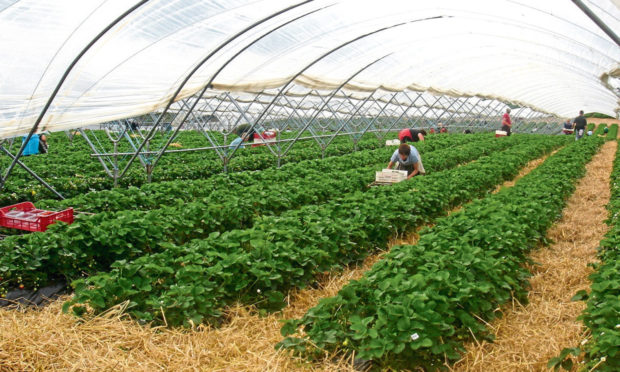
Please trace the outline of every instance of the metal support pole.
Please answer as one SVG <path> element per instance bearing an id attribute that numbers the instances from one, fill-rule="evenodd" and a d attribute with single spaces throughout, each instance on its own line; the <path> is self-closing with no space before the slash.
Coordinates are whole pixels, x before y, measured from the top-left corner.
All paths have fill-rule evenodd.
<path id="1" fill-rule="evenodd" d="M 572 2 L 584 12 L 594 23 L 614 41 L 616 45 L 620 46 L 620 39 L 611 28 L 610 28 L 593 12 L 580 0 L 572 0 Z M 617 2 L 616 5 L 617 7 Z"/>
<path id="2" fill-rule="evenodd" d="M 433 109 L 434 105 L 438 102 L 441 97 L 438 97 L 426 110 L 422 115 L 422 118 L 425 118 L 426 114 L 431 110 Z M 419 123 L 420 119 L 416 119 L 413 124 L 412 127 L 417 123 Z M 428 105 L 428 103 L 422 96 L 422 100 Z"/>
<path id="3" fill-rule="evenodd" d="M 4 147 L 5 146 L 0 145 L 0 149 L 8 155 L 12 159 L 21 167 L 32 176 L 39 182 L 58 197 L 62 200 L 66 199 L 50 185 L 47 183 L 33 171 L 28 167 L 14 155 Z"/>
<path id="4" fill-rule="evenodd" d="M 16 165 L 26 146 L 32 137 L 37 131 L 38 127 L 65 81 L 72 70 L 87 51 L 103 36 L 127 16 L 140 7 L 145 4 L 149 0 L 141 0 L 122 14 L 109 24 L 90 41 L 72 61 L 63 74 L 60 80 L 53 91 L 23 143 L 10 165 L 5 174 L 4 177 L 0 177 L 0 190 L 2 190 L 6 181 L 15 165 Z"/>
<path id="5" fill-rule="evenodd" d="M 363 100 L 361 104 L 357 107 L 353 114 L 351 114 L 350 118 L 353 118 L 361 109 L 372 96 L 374 94 L 374 90 L 373 93 L 367 96 L 365 100 Z M 328 147 L 341 130 L 348 124 L 348 120 L 347 120 L 340 126 L 336 132 L 328 141 L 326 145 L 326 147 Z"/>
<path id="6" fill-rule="evenodd" d="M 378 115 L 375 116 L 366 127 L 359 136 L 359 138 L 363 137 L 363 136 L 370 128 L 383 113 L 385 110 L 391 103 L 395 97 L 396 97 L 397 93 L 394 93 L 390 99 L 381 109 Z"/>
<path id="7" fill-rule="evenodd" d="M 369 67 L 385 58 L 391 54 L 387 54 L 379 58 L 364 66 L 358 70 L 353 74 L 346 79 L 343 83 L 339 85 L 337 89 L 333 91 L 325 101 L 319 110 L 315 114 L 311 119 L 305 126 L 296 136 L 296 140 L 289 145 L 283 153 L 283 157 L 288 153 L 293 145 L 296 141 L 309 126 L 315 121 L 319 114 L 328 104 L 331 99 L 349 82 L 358 75 Z M 314 61 L 303 70 L 295 76 L 299 76 L 301 73 L 309 68 L 324 57 L 327 54 Z M 333 50 L 334 51 L 343 47 L 351 43 L 356 40 L 359 40 L 361 37 L 345 43 L 339 47 Z M 270 108 L 281 93 L 281 90 L 278 95 L 274 99 L 267 108 L 267 110 Z M 331 139 L 325 144 L 325 149 L 331 143 Z M 257 122 L 265 114 L 264 110 Z M 290 80 L 288 84 L 285 87 L 289 85 L 294 80 Z M 374 33 L 379 31 L 375 31 Z"/>
<path id="8" fill-rule="evenodd" d="M 278 92 L 271 102 L 269 103 L 267 107 L 259 116 L 256 121 L 255 125 L 259 123 L 266 113 L 282 94 L 293 82 L 296 79 L 312 66 L 327 56 L 357 41 L 372 35 L 407 24 L 428 20 L 445 18 L 442 16 L 437 16 L 435 17 L 431 17 L 404 22 L 380 28 L 361 35 L 345 42 L 330 50 L 320 56 L 312 61 L 293 76 L 288 81 Z M 238 146 L 233 150 L 233 154 L 237 150 Z"/>
<path id="9" fill-rule="evenodd" d="M 132 156 L 120 175 L 120 177 L 123 177 L 148 140 L 152 138 L 155 132 L 157 127 L 186 84 L 195 73 L 209 60 L 217 53 L 229 44 L 238 38 L 259 25 L 278 16 L 302 5 L 309 3 L 312 0 L 307 0 L 300 3 L 295 4 L 270 15 L 254 23 L 235 34 L 215 48 L 195 66 L 179 85 L 153 127 L 137 150 Z M 239 54 L 261 39 L 265 36 L 291 22 L 291 20 L 259 37 L 243 48 L 230 59 L 214 74 L 202 90 L 196 102 L 194 103 L 193 108 L 204 94 L 219 73 L 229 63 Z M 300 18 L 319 10 L 315 10 L 297 18 Z M 182 122 L 188 117 L 188 112 Z"/>
<path id="10" fill-rule="evenodd" d="M 93 152 L 97 153 L 98 154 L 99 152 L 91 141 L 90 139 L 82 128 L 78 129 L 78 130 L 81 135 L 85 140 Z M 102 157 L 98 157 L 98 159 L 103 167 L 105 172 L 109 177 L 113 177 L 112 173 L 111 172 L 105 163 L 105 159 Z"/>
<path id="11" fill-rule="evenodd" d="M 492 121 L 489 119 L 493 119 L 496 117 L 491 115 L 496 111 L 498 107 L 503 105 L 506 104 L 500 101 L 496 101 L 498 102 L 491 108 L 491 105 L 487 106 L 483 111 L 487 117 L 486 121 Z M 488 129 L 494 126 L 497 127 L 491 122 L 487 122 L 486 126 L 483 128 L 488 130 Z M 488 111 L 490 110 L 489 114 L 487 114 L 487 110 Z"/>
<path id="12" fill-rule="evenodd" d="M 313 136 L 315 140 L 321 149 L 325 148 L 324 147 L 324 143 L 322 139 L 316 135 L 316 133 L 312 127 L 310 126 L 315 118 L 320 114 L 320 109 L 315 109 L 315 115 L 312 116 L 308 122 L 309 123 L 307 126 L 302 118 L 298 115 L 296 113 L 300 108 L 303 102 L 306 98 L 310 96 L 310 93 L 301 99 L 297 107 L 292 107 L 291 113 L 288 118 L 289 121 L 295 114 L 302 123 L 302 128 L 307 128 Z M 287 96 L 283 96 L 286 101 L 292 106 L 292 104 Z M 300 134 L 303 132 L 302 130 Z"/>
<path id="13" fill-rule="evenodd" d="M 439 122 L 444 115 L 451 109 L 458 100 L 456 99 L 454 99 L 446 109 L 445 108 L 441 115 L 436 118 L 437 122 Z M 445 96 L 444 98 L 446 98 Z"/>
<path id="14" fill-rule="evenodd" d="M 473 113 L 473 110 L 477 107 L 476 104 L 467 102 L 467 106 L 468 110 L 463 117 L 462 122 L 462 127 L 466 128 L 470 127 L 470 123 L 475 119 L 475 115 L 478 115 Z M 470 99 L 466 100 L 469 101 L 469 100 Z"/>
<path id="15" fill-rule="evenodd" d="M 452 115 L 445 121 L 448 122 L 452 121 L 455 115 L 460 112 L 460 111 L 463 106 L 467 101 L 468 98 L 465 98 L 462 102 L 460 106 L 452 112 Z"/>
<path id="16" fill-rule="evenodd" d="M 382 140 L 386 138 L 384 137 L 393 129 L 395 125 L 401 121 L 402 119 L 412 107 L 414 107 L 415 103 L 421 98 L 422 94 L 423 93 L 417 93 L 417 97 L 413 100 L 411 100 L 411 99 L 407 93 L 404 93 L 407 98 L 411 101 L 411 103 L 401 114 L 389 127 L 385 132 L 381 132 L 384 134 L 378 139 Z"/>

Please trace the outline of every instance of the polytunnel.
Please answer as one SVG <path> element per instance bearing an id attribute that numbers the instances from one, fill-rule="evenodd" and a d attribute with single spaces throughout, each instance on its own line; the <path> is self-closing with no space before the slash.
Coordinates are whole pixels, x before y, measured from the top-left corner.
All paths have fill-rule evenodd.
<path id="1" fill-rule="evenodd" d="M 558 132 L 557 123 L 561 118 L 574 117 L 579 110 L 617 116 L 619 111 L 620 49 L 614 30 L 620 29 L 620 7 L 617 0 L 554 1 L 512 0 L 484 1 L 404 1 L 314 0 L 293 2 L 281 0 L 146 0 L 138 1 L 116 0 L 80 1 L 0 0 L 0 56 L 0 140 L 10 145 L 15 137 L 48 131 L 79 130 L 110 177 L 122 178 L 134 162 L 141 162 L 149 175 L 163 154 L 178 151 L 215 150 L 225 166 L 238 148 L 228 149 L 228 137 L 239 124 L 299 132 L 293 139 L 280 139 L 267 147 L 280 160 L 299 139 L 315 140 L 324 150 L 337 135 L 349 135 L 354 142 L 366 133 L 373 133 L 380 139 L 398 129 L 409 126 L 427 127 L 442 121 L 455 128 L 496 129 L 500 115 L 510 106 L 518 124 L 527 129 L 530 121 L 541 122 L 540 132 Z M 206 143 L 191 149 L 176 150 L 168 148 L 182 129 L 203 131 Z M 132 132 L 129 121 L 138 122 L 143 130 L 132 134 L 131 150 L 123 152 L 100 143 L 109 140 L 116 144 Z M 157 132 L 164 131 L 165 141 L 157 147 L 149 142 Z M 107 129 L 107 139 L 87 131 L 95 125 Z M 22 153 L 21 147 L 3 176 L 2 186 Z M 215 130 L 224 134 L 223 140 L 214 139 L 208 132 Z M 122 163 L 112 160 L 124 155 Z"/>

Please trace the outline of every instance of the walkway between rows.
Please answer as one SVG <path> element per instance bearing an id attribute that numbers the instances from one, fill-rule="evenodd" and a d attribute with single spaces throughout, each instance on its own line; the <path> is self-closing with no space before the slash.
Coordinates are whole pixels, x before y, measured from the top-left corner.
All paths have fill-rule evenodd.
<path id="1" fill-rule="evenodd" d="M 454 367 L 454 371 L 545 371 L 548 360 L 560 354 L 563 348 L 577 346 L 582 340 L 583 325 L 576 319 L 585 307 L 584 302 L 574 302 L 570 300 L 576 292 L 591 287 L 588 277 L 592 270 L 587 264 L 596 261 L 596 249 L 608 228 L 604 222 L 607 217 L 606 207 L 610 197 L 609 181 L 617 145 L 617 141 L 608 141 L 587 167 L 587 172 L 568 201 L 560 221 L 548 231 L 547 238 L 555 242 L 548 247 L 542 247 L 529 256 L 536 263 L 529 268 L 533 274 L 527 305 L 516 302 L 502 309 L 503 316 L 489 325 L 496 337 L 493 343 L 482 341 L 469 344 L 465 356 Z"/>

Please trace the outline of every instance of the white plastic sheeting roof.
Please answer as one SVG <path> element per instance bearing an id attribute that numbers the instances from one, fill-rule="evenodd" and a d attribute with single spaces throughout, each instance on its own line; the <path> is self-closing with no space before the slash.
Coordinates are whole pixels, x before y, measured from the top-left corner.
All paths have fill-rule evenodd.
<path id="1" fill-rule="evenodd" d="M 350 79 L 346 86 L 349 90 L 372 91 L 378 88 L 391 91 L 423 90 L 456 96 L 477 96 L 502 100 L 560 116 L 575 116 L 579 109 L 614 115 L 618 109 L 617 80 L 620 76 L 620 48 L 571 2 L 564 0 L 472 0 L 468 1 L 450 0 L 416 1 L 406 0 L 321 0 L 292 2 L 287 0 L 149 0 L 127 15 L 96 42 L 78 61 L 59 90 L 41 124 L 40 130 L 62 130 L 146 113 L 163 108 L 180 88 L 176 101 L 200 91 L 222 66 L 230 61 L 214 79 L 213 86 L 221 90 L 258 92 L 281 87 L 298 74 L 294 84 L 319 89 L 333 89 Z M 24 134 L 30 130 L 67 68 L 85 46 L 119 16 L 137 4 L 138 0 L 0 0 L 0 138 Z M 620 8 L 617 0 L 587 0 L 586 4 L 613 30 L 620 30 Z M 196 71 L 181 89 L 182 82 L 196 67 Z M 203 66 L 203 59 L 223 45 Z"/>

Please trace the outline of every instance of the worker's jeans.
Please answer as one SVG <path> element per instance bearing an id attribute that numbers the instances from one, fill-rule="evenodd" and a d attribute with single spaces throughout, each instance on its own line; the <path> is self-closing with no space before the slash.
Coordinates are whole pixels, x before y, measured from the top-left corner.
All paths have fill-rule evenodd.
<path id="1" fill-rule="evenodd" d="M 576 135 L 575 140 L 578 140 L 583 137 L 585 130 L 586 129 L 576 129 L 575 132 Z"/>
<path id="2" fill-rule="evenodd" d="M 501 130 L 506 132 L 507 136 L 510 136 L 511 134 L 511 126 L 505 125 L 503 125 L 501 129 Z"/>

